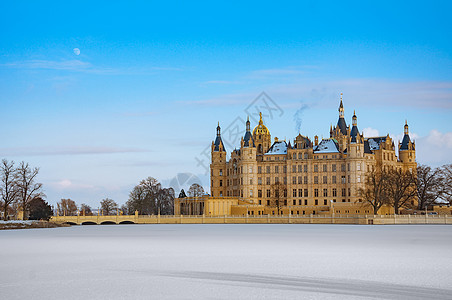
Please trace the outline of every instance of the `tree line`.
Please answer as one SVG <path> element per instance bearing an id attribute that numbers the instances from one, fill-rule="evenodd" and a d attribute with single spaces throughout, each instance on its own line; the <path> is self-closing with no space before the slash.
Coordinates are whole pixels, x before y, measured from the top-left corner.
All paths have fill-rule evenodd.
<path id="1" fill-rule="evenodd" d="M 385 205 L 393 207 L 395 215 L 399 213 L 401 209 L 416 210 L 423 210 L 440 203 L 452 204 L 452 164 L 448 164 L 434 169 L 428 166 L 420 164 L 414 172 L 408 170 L 404 171 L 400 169 L 375 169 L 366 176 L 365 183 L 365 187 L 358 191 L 364 202 L 372 206 L 374 214 L 377 214 L 381 207 Z"/>
<path id="2" fill-rule="evenodd" d="M 127 202 L 120 206 L 112 199 L 106 198 L 100 201 L 98 214 L 105 215 L 117 215 L 115 214 L 132 215 L 137 211 L 140 215 L 170 215 L 174 214 L 174 205 L 175 193 L 173 188 L 164 188 L 154 177 L 149 177 L 140 181 L 132 190 L 129 194 L 129 198 Z M 75 201 L 68 199 L 61 199 L 57 204 L 56 213 L 60 216 L 74 216 L 78 214 L 83 215 L 93 215 L 93 209 L 88 205 L 83 203 L 78 207 Z M 200 185 L 195 183 L 190 186 L 188 192 L 188 196 L 193 197 L 198 197 L 204 194 L 204 188 Z M 187 197 L 183 188 L 179 194 L 179 198 Z"/>
<path id="3" fill-rule="evenodd" d="M 43 200 L 45 196 L 42 189 L 42 183 L 36 182 L 37 176 L 39 172 L 39 168 L 33 168 L 27 163 L 23 161 L 16 165 L 14 161 L 10 161 L 3 159 L 0 165 L 0 204 L 4 220 L 7 220 L 9 215 L 16 214 L 19 210 L 23 212 L 24 219 L 41 219 L 41 215 L 51 215 L 51 208 L 49 204 Z"/>

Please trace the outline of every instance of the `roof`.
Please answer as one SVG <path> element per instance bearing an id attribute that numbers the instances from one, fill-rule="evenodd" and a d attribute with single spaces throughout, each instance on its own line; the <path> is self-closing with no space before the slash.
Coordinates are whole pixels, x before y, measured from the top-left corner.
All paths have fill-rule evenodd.
<path id="1" fill-rule="evenodd" d="M 409 150 L 408 146 L 410 142 L 410 138 L 408 134 L 405 134 L 402 140 L 402 141 L 401 145 L 400 150 Z"/>
<path id="2" fill-rule="evenodd" d="M 244 138 L 244 146 L 247 147 L 255 147 L 254 140 L 252 135 L 250 131 L 246 131 Z"/>
<path id="3" fill-rule="evenodd" d="M 358 133 L 359 135 L 358 129 L 356 125 L 355 124 L 352 128 L 351 132 L 350 136 L 351 134 L 351 141 L 352 143 L 356 143 L 357 141 L 356 136 L 357 138 Z"/>
<path id="4" fill-rule="evenodd" d="M 367 138 L 366 142 L 368 143 L 369 150 L 378 150 L 380 149 L 380 145 L 382 142 L 386 142 L 386 136 L 381 136 L 383 137 L 375 137 Z M 366 149 L 366 144 L 365 147 Z"/>
<path id="5" fill-rule="evenodd" d="M 334 139 L 322 139 L 322 141 L 316 146 L 313 148 L 314 153 L 339 153 L 339 147 L 337 141 Z"/>
<path id="6" fill-rule="evenodd" d="M 338 121 L 337 125 L 343 135 L 346 135 L 347 133 L 347 128 L 345 120 L 343 117 L 340 117 Z"/>
<path id="7" fill-rule="evenodd" d="M 214 143 L 214 151 L 219 151 L 219 147 L 220 143 L 221 143 L 223 147 L 223 151 L 227 151 L 226 150 L 224 146 L 224 143 L 223 143 L 220 135 L 217 135 L 217 136 Z"/>
<path id="8" fill-rule="evenodd" d="M 286 142 L 284 141 L 276 141 L 270 148 L 265 155 L 274 155 L 287 154 L 287 149 L 288 147 Z"/>

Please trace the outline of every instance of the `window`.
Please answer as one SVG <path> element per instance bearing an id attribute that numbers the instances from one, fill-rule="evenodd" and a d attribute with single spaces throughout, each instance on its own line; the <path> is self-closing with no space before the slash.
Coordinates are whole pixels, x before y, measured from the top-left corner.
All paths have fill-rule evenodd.
<path id="1" fill-rule="evenodd" d="M 318 205 L 318 199 L 315 199 L 315 205 Z"/>
<path id="2" fill-rule="evenodd" d="M 308 200 L 305 200 L 304 203 L 304 205 L 308 205 Z"/>
<path id="3" fill-rule="evenodd" d="M 351 175 L 346 176 L 348 177 L 347 180 L 348 178 L 348 183 L 351 183 L 350 176 Z"/>
<path id="4" fill-rule="evenodd" d="M 308 189 L 304 189 L 304 197 L 308 197 Z"/>
<path id="5" fill-rule="evenodd" d="M 360 183 L 361 181 L 361 177 L 359 176 L 357 176 L 357 182 Z"/>
<path id="6" fill-rule="evenodd" d="M 283 178 L 283 183 L 286 184 L 287 184 L 287 178 L 285 175 Z"/>
<path id="7" fill-rule="evenodd" d="M 270 191 L 270 189 L 267 189 L 267 193 L 266 191 L 267 197 L 270 197 L 271 196 Z"/>
<path id="8" fill-rule="evenodd" d="M 318 189 L 314 189 L 314 197 L 318 197 L 319 196 Z"/>
<path id="9" fill-rule="evenodd" d="M 345 164 L 341 164 L 341 171 L 344 172 L 345 172 L 346 168 L 345 170 Z"/>
<path id="10" fill-rule="evenodd" d="M 253 172 L 253 166 L 249 166 L 249 173 L 252 174 Z"/>
<path id="11" fill-rule="evenodd" d="M 219 186 L 222 187 L 223 185 L 223 181 L 221 179 L 219 182 Z"/>
<path id="12" fill-rule="evenodd" d="M 333 164 L 332 167 L 332 172 L 336 172 L 336 164 Z"/>
<path id="13" fill-rule="evenodd" d="M 275 173 L 279 173 L 279 166 L 275 166 Z"/>
<path id="14" fill-rule="evenodd" d="M 298 197 L 302 197 L 302 189 L 298 189 Z"/>
<path id="15" fill-rule="evenodd" d="M 267 204 L 269 207 L 270 203 L 270 200 L 267 200 Z"/>
<path id="16" fill-rule="evenodd" d="M 283 166 L 283 173 L 287 173 L 287 166 Z"/>
<path id="17" fill-rule="evenodd" d="M 266 173 L 270 173 L 270 166 L 266 166 Z"/>
<path id="18" fill-rule="evenodd" d="M 279 181 L 279 177 L 275 177 L 275 183 L 278 183 Z"/>
<path id="19" fill-rule="evenodd" d="M 293 165 L 292 168 L 292 172 L 295 173 L 297 169 L 296 165 Z"/>
<path id="20" fill-rule="evenodd" d="M 302 176 L 298 176 L 298 184 L 302 184 Z"/>
<path id="21" fill-rule="evenodd" d="M 352 189 L 348 188 L 348 195 L 350 198 L 351 194 L 351 190 Z"/>
<path id="22" fill-rule="evenodd" d="M 250 185 L 253 185 L 253 179 L 250 179 Z"/>
<path id="23" fill-rule="evenodd" d="M 295 189 L 293 189 L 293 197 L 296 197 L 297 195 L 297 190 Z M 295 201 L 295 200 L 294 199 L 294 201 Z M 294 205 L 295 205 L 295 204 L 294 203 Z"/>
<path id="24" fill-rule="evenodd" d="M 306 176 L 304 176 L 304 184 L 308 184 L 308 177 Z"/>
<path id="25" fill-rule="evenodd" d="M 262 198 L 262 191 L 260 188 L 258 191 L 258 198 Z M 261 202 L 260 199 L 259 202 Z"/>
<path id="26" fill-rule="evenodd" d="M 302 172 L 302 168 L 303 166 L 302 165 L 298 165 L 298 172 L 302 173 L 300 172 Z"/>
<path id="27" fill-rule="evenodd" d="M 342 188 L 342 196 L 345 197 L 346 195 L 346 189 L 344 188 Z M 343 202 L 345 202 L 344 200 Z"/>
<path id="28" fill-rule="evenodd" d="M 298 203 L 300 204 L 298 205 L 302 205 L 302 200 L 300 199 Z"/>
<path id="29" fill-rule="evenodd" d="M 253 197 L 253 191 L 251 188 L 249 192 L 250 197 Z"/>
<path id="30" fill-rule="evenodd" d="M 344 175 L 342 176 L 341 177 L 341 183 L 344 184 L 346 183 L 346 180 Z"/>
<path id="31" fill-rule="evenodd" d="M 221 168 L 219 171 L 219 176 L 223 176 L 223 171 Z"/>
<path id="32" fill-rule="evenodd" d="M 287 189 L 284 189 L 284 195 L 283 193 L 284 197 L 287 197 Z M 285 205 L 287 205 L 287 200 L 285 200 Z"/>
<path id="33" fill-rule="evenodd" d="M 266 184 L 268 185 L 272 184 L 270 182 L 270 177 L 266 177 Z"/>
<path id="34" fill-rule="evenodd" d="M 258 177 L 258 185 L 262 185 L 262 178 L 260 177 Z"/>
<path id="35" fill-rule="evenodd" d="M 350 171 L 350 163 L 348 163 L 347 166 L 348 171 Z"/>
<path id="36" fill-rule="evenodd" d="M 327 166 L 325 163 L 323 166 L 323 172 L 327 172 Z"/>
<path id="37" fill-rule="evenodd" d="M 262 172 L 262 167 L 260 166 L 258 166 L 258 174 L 261 174 Z"/>
<path id="38" fill-rule="evenodd" d="M 223 195 L 222 191 L 220 191 L 220 197 L 224 196 Z"/>
<path id="39" fill-rule="evenodd" d="M 357 170 L 360 171 L 361 169 L 361 165 L 358 161 L 357 166 Z"/>
<path id="40" fill-rule="evenodd" d="M 296 205 L 296 200 L 293 200 L 293 205 Z"/>
<path id="41" fill-rule="evenodd" d="M 336 176 L 334 176 L 336 175 L 332 176 L 332 183 L 335 184 L 336 184 Z"/>
<path id="42" fill-rule="evenodd" d="M 328 197 L 328 190 L 327 189 L 323 189 L 323 195 L 324 197 Z"/>
<path id="43" fill-rule="evenodd" d="M 333 197 L 336 197 L 337 195 L 337 190 L 338 189 L 334 188 L 333 187 L 332 192 Z"/>
<path id="44" fill-rule="evenodd" d="M 323 176 L 323 184 L 327 184 L 327 176 Z"/>
<path id="45" fill-rule="evenodd" d="M 318 176 L 314 176 L 314 184 L 318 184 Z"/>
<path id="46" fill-rule="evenodd" d="M 296 184 L 297 180 L 296 182 L 297 177 L 296 176 L 292 176 L 292 184 Z"/>
<path id="47" fill-rule="evenodd" d="M 296 158 L 296 153 L 294 153 L 292 157 L 295 161 Z"/>
<path id="48" fill-rule="evenodd" d="M 318 172 L 318 165 L 314 165 L 314 172 Z"/>
<path id="49" fill-rule="evenodd" d="M 324 199 L 324 205 L 327 205 L 327 199 Z"/>
<path id="50" fill-rule="evenodd" d="M 308 165 L 304 165 L 304 172 L 308 172 Z"/>
<path id="51" fill-rule="evenodd" d="M 304 155 L 305 160 L 306 159 L 308 159 L 308 154 L 306 152 Z"/>

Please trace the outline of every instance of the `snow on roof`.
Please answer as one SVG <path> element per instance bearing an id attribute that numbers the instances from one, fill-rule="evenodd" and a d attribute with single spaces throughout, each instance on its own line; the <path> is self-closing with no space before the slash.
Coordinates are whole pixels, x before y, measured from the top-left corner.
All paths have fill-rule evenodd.
<path id="1" fill-rule="evenodd" d="M 272 155 L 283 154 L 287 154 L 287 143 L 284 141 L 276 141 L 267 152 L 265 155 Z"/>
<path id="2" fill-rule="evenodd" d="M 372 137 L 367 139 L 369 146 L 370 150 L 377 150 L 381 149 L 379 147 L 380 143 L 386 141 L 386 137 Z"/>
<path id="3" fill-rule="evenodd" d="M 322 139 L 322 141 L 318 144 L 320 145 L 315 146 L 313 151 L 316 153 L 339 153 L 337 142 L 333 139 Z"/>

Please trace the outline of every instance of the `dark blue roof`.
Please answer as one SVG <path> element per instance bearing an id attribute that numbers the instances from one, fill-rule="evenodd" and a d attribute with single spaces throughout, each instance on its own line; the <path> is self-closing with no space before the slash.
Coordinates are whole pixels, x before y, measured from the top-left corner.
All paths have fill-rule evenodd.
<path id="1" fill-rule="evenodd" d="M 224 146 L 224 143 L 223 143 L 220 135 L 217 135 L 217 136 L 214 143 L 214 151 L 219 151 L 219 148 L 220 142 L 223 146 L 223 151 L 227 151 L 226 150 Z"/>
<path id="2" fill-rule="evenodd" d="M 247 147 L 255 147 L 254 140 L 252 135 L 250 131 L 246 131 L 244 138 L 244 146 Z"/>
<path id="3" fill-rule="evenodd" d="M 352 128 L 351 133 L 351 142 L 356 143 L 357 139 L 356 138 L 358 134 L 359 134 L 358 129 L 356 125 L 355 124 Z"/>
<path id="4" fill-rule="evenodd" d="M 402 141 L 401 145 L 400 150 L 409 150 L 408 146 L 410 141 L 410 138 L 408 134 L 405 134 Z"/>
<path id="5" fill-rule="evenodd" d="M 347 128 L 345 120 L 343 117 L 340 117 L 338 121 L 337 125 L 339 128 L 342 134 L 345 135 L 347 134 Z"/>

